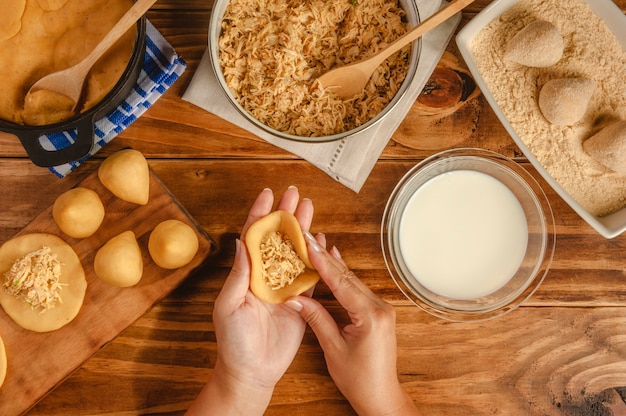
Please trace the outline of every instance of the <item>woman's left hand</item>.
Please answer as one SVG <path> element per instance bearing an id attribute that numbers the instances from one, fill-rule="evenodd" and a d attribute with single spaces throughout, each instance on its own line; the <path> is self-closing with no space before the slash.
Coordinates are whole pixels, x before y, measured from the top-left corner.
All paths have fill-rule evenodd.
<path id="1" fill-rule="evenodd" d="M 305 331 L 306 323 L 298 313 L 283 304 L 271 304 L 261 301 L 249 290 L 250 276 L 250 260 L 244 243 L 247 230 L 251 224 L 272 211 L 274 196 L 271 190 L 264 189 L 253 204 L 241 234 L 241 241 L 237 241 L 237 249 L 233 267 L 215 303 L 213 318 L 218 348 L 217 361 L 209 385 L 218 383 L 221 398 L 233 402 L 238 402 L 238 406 L 248 406 L 242 414 L 262 414 L 270 400 L 274 387 L 283 375 L 293 360 L 301 343 Z M 313 203 L 307 199 L 299 200 L 299 193 L 296 187 L 288 187 L 275 208 L 294 213 L 303 231 L 308 231 L 313 217 Z M 325 238 L 319 235 L 319 243 L 325 246 Z M 194 407 L 208 409 L 194 403 Z"/>

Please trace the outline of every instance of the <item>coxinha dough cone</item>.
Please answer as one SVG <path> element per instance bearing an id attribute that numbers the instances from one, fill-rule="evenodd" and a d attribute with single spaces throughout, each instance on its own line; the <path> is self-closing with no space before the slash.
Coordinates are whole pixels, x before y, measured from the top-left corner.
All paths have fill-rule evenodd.
<path id="1" fill-rule="evenodd" d="M 130 287 L 136 285 L 141 279 L 143 275 L 143 262 L 142 253 L 133 231 L 128 230 L 110 239 L 97 251 L 94 261 L 94 270 L 97 276 L 106 283 L 119 287 Z"/>
<path id="2" fill-rule="evenodd" d="M 147 205 L 149 198 L 149 169 L 147 161 L 141 152 L 133 149 L 126 149 L 115 153 L 103 161 L 98 170 L 98 176 L 102 184 L 117 197 L 125 201 L 141 205 Z"/>
<path id="3" fill-rule="evenodd" d="M 50 234 L 42 233 L 33 233 L 19 236 L 5 242 L 0 248 L 0 296 L 0 304 L 7 314 L 21 327 L 37 332 L 46 332 L 58 329 L 69 323 L 76 317 L 82 306 L 87 286 L 85 274 L 79 258 L 70 245 L 58 237 Z M 51 253 L 56 255 L 60 265 L 59 283 L 62 287 L 60 294 L 62 302 L 55 302 L 51 308 L 43 311 L 32 307 L 22 299 L 8 293 L 5 288 L 6 274 L 17 260 L 39 250 L 45 247 L 49 247 Z"/>
<path id="4" fill-rule="evenodd" d="M 250 226 L 245 236 L 245 241 L 251 261 L 251 272 L 250 289 L 260 299 L 269 303 L 281 303 L 294 296 L 301 294 L 315 285 L 319 279 L 319 275 L 310 262 L 305 241 L 299 224 L 295 216 L 289 212 L 278 210 L 258 220 Z M 270 260 L 275 265 L 267 265 L 267 251 L 279 251 L 267 248 L 269 235 L 276 232 L 280 234 L 282 240 L 285 236 L 291 241 L 294 250 L 286 250 L 294 252 L 304 264 L 304 271 L 289 283 L 279 288 L 273 288 L 262 270 L 273 267 L 284 268 L 279 263 L 286 261 L 285 256 L 281 255 Z"/>

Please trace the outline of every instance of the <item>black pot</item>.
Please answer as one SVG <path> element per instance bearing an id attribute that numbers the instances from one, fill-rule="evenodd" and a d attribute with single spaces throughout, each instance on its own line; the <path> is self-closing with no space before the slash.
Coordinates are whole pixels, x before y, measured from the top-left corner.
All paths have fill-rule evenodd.
<path id="1" fill-rule="evenodd" d="M 144 16 L 137 22 L 137 37 L 134 50 L 126 69 L 112 90 L 97 104 L 88 110 L 62 122 L 40 126 L 25 126 L 0 120 L 0 131 L 16 135 L 22 144 L 33 163 L 42 167 L 51 167 L 78 160 L 88 155 L 94 144 L 94 122 L 109 114 L 126 99 L 134 87 L 143 65 L 146 45 L 146 17 Z M 39 136 L 77 129 L 77 136 L 74 143 L 62 149 L 50 151 L 42 147 Z"/>

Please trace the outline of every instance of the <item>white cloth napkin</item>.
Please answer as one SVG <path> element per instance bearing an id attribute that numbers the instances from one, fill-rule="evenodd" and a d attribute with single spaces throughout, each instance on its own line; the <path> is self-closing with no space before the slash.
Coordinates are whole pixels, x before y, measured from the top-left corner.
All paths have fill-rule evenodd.
<path id="1" fill-rule="evenodd" d="M 194 75 L 182 98 L 236 125 L 249 131 L 263 139 L 308 161 L 341 183 L 354 191 L 359 192 L 389 140 L 406 115 L 424 87 L 450 40 L 461 18 L 459 13 L 444 23 L 424 35 L 416 75 L 407 92 L 390 114 L 377 125 L 349 138 L 332 142 L 314 143 L 307 143 L 292 141 L 274 136 L 260 129 L 245 119 L 230 103 L 227 97 L 221 89 L 211 67 L 208 49 L 204 54 Z M 420 18 L 423 21 L 441 7 L 446 1 L 416 0 Z"/>

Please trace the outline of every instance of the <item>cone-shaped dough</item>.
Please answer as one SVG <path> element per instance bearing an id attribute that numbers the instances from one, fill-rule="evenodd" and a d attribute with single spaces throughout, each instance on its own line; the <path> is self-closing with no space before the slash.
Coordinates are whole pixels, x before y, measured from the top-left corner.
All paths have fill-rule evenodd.
<path id="1" fill-rule="evenodd" d="M 594 81 L 586 78 L 567 78 L 565 79 L 557 79 L 549 81 L 543 86 L 540 92 L 538 104 L 544 116 L 550 123 L 561 126 L 566 126 L 573 125 L 583 117 L 596 85 Z"/>
<path id="2" fill-rule="evenodd" d="M 250 226 L 246 234 L 245 239 L 251 262 L 251 272 L 250 289 L 260 299 L 269 303 L 278 303 L 283 302 L 291 297 L 301 294 L 315 285 L 319 279 L 319 275 L 310 262 L 306 245 L 300 226 L 295 216 L 289 212 L 277 210 L 258 220 Z M 293 243 L 296 253 L 304 263 L 306 267 L 305 271 L 290 284 L 274 291 L 267 283 L 262 274 L 262 265 L 261 244 L 265 236 L 272 231 L 277 231 L 287 236 Z"/>
<path id="3" fill-rule="evenodd" d="M 143 275 L 143 262 L 142 253 L 133 231 L 128 230 L 112 238 L 101 247 L 96 254 L 94 261 L 94 271 L 99 278 L 109 284 L 120 287 L 129 287 L 138 283 L 141 279 Z"/>
<path id="4" fill-rule="evenodd" d="M 146 160 L 142 153 L 136 150 L 130 149 L 125 149 L 114 154 L 105 159 L 100 166 L 98 172 L 98 176 L 103 185 L 119 198 L 123 200 L 141 205 L 147 204 L 149 197 L 149 168 Z"/>
<path id="5" fill-rule="evenodd" d="M 508 45 L 504 56 L 505 60 L 513 61 L 519 64 L 531 67 L 548 67 L 553 65 L 559 61 L 563 54 L 563 40 L 557 28 L 552 24 L 546 21 L 538 20 L 526 26 L 512 38 Z"/>
<path id="6" fill-rule="evenodd" d="M 607 167 L 617 172 L 626 173 L 626 121 L 619 121 L 604 128 L 583 143 L 584 150 L 598 161 Z"/>

